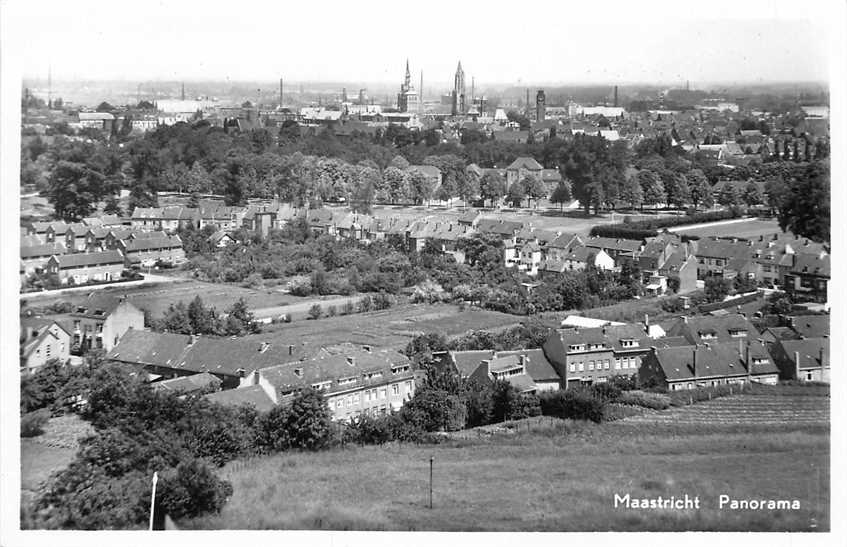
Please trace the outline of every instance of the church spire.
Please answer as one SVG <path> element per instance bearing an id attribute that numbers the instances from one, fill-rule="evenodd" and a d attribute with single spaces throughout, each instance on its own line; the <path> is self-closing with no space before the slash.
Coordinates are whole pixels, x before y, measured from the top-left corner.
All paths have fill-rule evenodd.
<path id="1" fill-rule="evenodd" d="M 411 77 L 408 58 L 407 58 L 406 62 L 405 79 L 405 87 L 407 90 L 410 88 L 411 82 Z"/>

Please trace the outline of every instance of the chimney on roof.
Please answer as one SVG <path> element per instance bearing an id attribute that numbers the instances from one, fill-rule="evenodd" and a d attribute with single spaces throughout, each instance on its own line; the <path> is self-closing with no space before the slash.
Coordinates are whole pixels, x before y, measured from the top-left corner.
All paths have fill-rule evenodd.
<path id="1" fill-rule="evenodd" d="M 800 356 L 799 351 L 795 351 L 794 353 L 795 375 L 795 379 L 799 380 L 800 378 Z"/>
<path id="2" fill-rule="evenodd" d="M 189 337 L 188 346 L 190 346 L 192 345 L 196 342 L 198 335 L 194 334 L 190 334 Z"/>
<path id="3" fill-rule="evenodd" d="M 293 355 L 294 345 L 289 344 L 288 349 L 288 354 L 289 356 Z"/>
<path id="4" fill-rule="evenodd" d="M 692 376 L 696 378 L 697 370 L 697 350 L 698 348 L 696 344 L 693 348 L 692 357 Z"/>
<path id="5" fill-rule="evenodd" d="M 303 368 L 301 367 L 298 367 L 294 368 L 294 373 L 298 378 L 302 378 L 303 376 Z"/>
<path id="6" fill-rule="evenodd" d="M 352 366 L 355 366 L 355 357 L 353 356 L 347 356 L 346 359 L 347 363 Z"/>
<path id="7" fill-rule="evenodd" d="M 258 370 L 254 370 L 251 376 L 252 384 L 253 385 L 259 385 L 261 376 L 259 371 Z"/>
<path id="8" fill-rule="evenodd" d="M 520 356 L 519 354 L 519 362 L 521 366 L 521 367 L 525 367 L 526 365 L 527 358 L 525 354 L 521 354 Z"/>
<path id="9" fill-rule="evenodd" d="M 748 377 L 752 374 L 752 370 L 751 366 L 752 364 L 750 354 L 750 343 L 748 340 L 745 350 L 746 350 L 745 357 L 745 363 L 748 375 Z"/>
<path id="10" fill-rule="evenodd" d="M 820 370 L 821 374 L 820 381 L 824 381 L 823 376 L 825 366 L 824 365 L 824 348 L 822 345 L 819 349 L 819 356 Z"/>

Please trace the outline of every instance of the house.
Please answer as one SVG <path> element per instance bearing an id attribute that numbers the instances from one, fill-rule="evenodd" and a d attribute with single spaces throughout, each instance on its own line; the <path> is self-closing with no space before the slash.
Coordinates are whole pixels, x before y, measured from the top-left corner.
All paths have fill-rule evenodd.
<path id="1" fill-rule="evenodd" d="M 65 326 L 51 318 L 22 318 L 21 322 L 20 345 L 20 374 L 32 374 L 51 359 L 58 359 L 64 364 L 70 357 L 70 335 Z"/>
<path id="2" fill-rule="evenodd" d="M 731 279 L 737 275 L 739 266 L 737 262 L 733 268 L 729 268 L 729 263 L 734 259 L 740 260 L 743 266 L 744 261 L 752 257 L 753 252 L 744 242 L 715 238 L 705 238 L 691 242 L 698 261 L 698 279 L 704 279 L 710 276 L 718 276 Z"/>
<path id="3" fill-rule="evenodd" d="M 756 340 L 740 340 L 736 342 L 716 342 L 701 344 L 659 348 L 655 346 L 644 358 L 639 373 L 639 384 L 645 386 L 657 386 L 672 391 L 731 384 L 757 383 L 776 384 L 778 380 L 779 370 L 763 344 Z"/>
<path id="4" fill-rule="evenodd" d="M 70 225 L 63 222 L 51 222 L 47 227 L 44 233 L 45 242 L 55 242 L 57 241 L 66 242 L 66 235 Z"/>
<path id="5" fill-rule="evenodd" d="M 128 264 L 139 264 L 145 267 L 152 266 L 160 262 L 175 265 L 185 261 L 185 254 L 180 237 L 176 235 L 168 235 L 159 231 L 160 237 L 133 238 L 122 240 L 118 243 L 118 249 L 124 256 Z"/>
<path id="6" fill-rule="evenodd" d="M 206 203 L 202 203 L 198 210 L 198 226 L 201 230 L 206 226 L 210 225 L 223 230 L 234 231 L 241 227 L 246 213 L 247 209 L 243 207 L 229 207 L 215 201 L 210 201 Z"/>
<path id="7" fill-rule="evenodd" d="M 209 392 L 219 392 L 221 385 L 221 380 L 212 374 L 206 373 L 202 373 L 194 375 L 175 378 L 152 383 L 151 386 L 154 391 L 176 393 L 185 395 L 185 394 Z"/>
<path id="8" fill-rule="evenodd" d="M 618 326 L 604 326 L 597 328 L 574 328 L 556 329 L 543 344 L 543 351 L 567 386 L 605 382 L 612 375 L 634 375 L 639 370 L 643 356 L 649 352 L 651 346 L 660 343 L 647 336 L 648 325 L 627 324 Z M 664 345 L 677 345 L 687 343 L 682 338 L 661 340 Z"/>
<path id="9" fill-rule="evenodd" d="M 542 176 L 543 166 L 531 157 L 519 157 L 512 162 L 506 169 L 506 180 L 509 187 L 516 182 L 521 181 L 527 176 L 533 176 L 542 181 Z"/>
<path id="10" fill-rule="evenodd" d="M 79 122 L 79 126 L 83 128 L 91 128 L 101 130 L 107 132 L 111 132 L 115 119 L 114 114 L 103 112 L 81 112 L 78 114 Z"/>
<path id="11" fill-rule="evenodd" d="M 26 275 L 30 275 L 36 271 L 43 269 L 51 257 L 55 255 L 62 255 L 66 253 L 66 249 L 63 242 L 51 242 L 25 247 L 21 245 L 20 252 L 21 264 Z"/>
<path id="12" fill-rule="evenodd" d="M 697 277 L 698 265 L 697 258 L 689 252 L 689 246 L 685 243 L 676 248 L 658 270 L 658 273 L 668 279 L 668 286 L 675 287 L 678 294 L 685 294 L 693 291 L 697 289 Z"/>
<path id="13" fill-rule="evenodd" d="M 50 242 L 47 237 L 48 231 L 54 235 L 58 233 L 64 235 L 67 228 L 65 223 L 61 221 L 49 221 L 47 222 L 38 221 L 24 224 L 26 235 L 33 235 L 39 238 L 40 242 L 45 243 Z"/>
<path id="14" fill-rule="evenodd" d="M 144 313 L 124 297 L 118 297 L 93 293 L 87 299 L 76 306 L 67 319 L 72 323 L 71 338 L 71 346 L 78 349 L 78 353 L 84 353 L 89 349 L 102 349 L 108 352 L 117 345 L 122 337 L 128 330 L 133 329 L 140 331 L 144 329 Z"/>
<path id="15" fill-rule="evenodd" d="M 769 346 L 770 352 L 776 365 L 779 369 L 781 379 L 790 380 L 825 382 L 830 383 L 831 368 L 828 337 L 817 337 L 793 340 L 789 339 L 778 340 Z"/>
<path id="16" fill-rule="evenodd" d="M 46 270 L 49 274 L 58 275 L 61 284 L 80 284 L 92 281 L 110 281 L 120 279 L 125 266 L 125 261 L 123 255 L 115 250 L 98 252 L 57 255 L 52 256 L 46 263 Z"/>
<path id="17" fill-rule="evenodd" d="M 542 267 L 543 275 L 547 276 L 563 273 L 567 271 L 581 271 L 591 266 L 601 270 L 611 271 L 615 267 L 613 259 L 602 250 L 587 247 L 583 245 L 577 245 L 564 254 L 549 255 Z"/>
<path id="18" fill-rule="evenodd" d="M 470 379 L 482 383 L 489 383 L 501 378 L 512 384 L 521 392 L 537 392 L 560 389 L 562 385 L 562 380 L 555 368 L 548 360 L 542 349 L 527 349 L 514 351 L 496 351 L 492 350 L 476 351 L 451 351 L 448 355 L 449 361 L 463 379 Z"/>
<path id="19" fill-rule="evenodd" d="M 742 314 L 729 314 L 720 317 L 710 316 L 696 316 L 692 317 L 684 316 L 679 318 L 665 329 L 668 336 L 673 337 L 680 336 L 685 338 L 689 344 L 736 342 L 740 340 L 751 340 L 759 338 L 759 333 L 752 323 Z"/>
<path id="20" fill-rule="evenodd" d="M 478 220 L 476 229 L 479 233 L 496 235 L 504 240 L 511 239 L 514 241 L 517 233 L 523 228 L 523 223 L 515 221 L 507 221 L 502 219 L 492 218 L 483 218 Z"/>
<path id="21" fill-rule="evenodd" d="M 208 238 L 209 242 L 213 245 L 218 248 L 224 248 L 237 242 L 233 239 L 227 231 L 223 229 L 217 231 Z"/>
<path id="22" fill-rule="evenodd" d="M 281 340 L 280 333 L 245 336 L 238 338 L 226 338 L 206 336 L 159 333 L 130 329 L 123 336 L 118 343 L 106 356 L 107 360 L 132 366 L 145 370 L 151 379 L 168 379 L 207 372 L 216 376 L 222 381 L 222 388 L 227 389 L 238 387 L 243 378 L 255 370 L 283 363 L 298 362 L 305 358 L 303 347 Z"/>
<path id="23" fill-rule="evenodd" d="M 793 298 L 818 302 L 828 302 L 828 285 L 831 273 L 829 255 L 795 254 L 793 258 L 793 263 L 789 271 L 783 278 L 783 289 Z"/>
<path id="24" fill-rule="evenodd" d="M 67 225 L 66 231 L 62 240 L 69 252 L 80 252 L 86 250 L 86 235 L 90 228 L 86 225 L 82 223 L 73 223 Z M 48 234 L 48 239 L 54 240 L 56 239 L 49 236 Z"/>
<path id="25" fill-rule="evenodd" d="M 170 206 L 166 207 L 144 208 L 136 207 L 131 218 L 131 227 L 142 230 L 161 230 L 172 233 L 182 228 L 183 229 L 191 226 L 198 227 L 200 214 L 198 209 L 179 206 Z"/>
<path id="26" fill-rule="evenodd" d="M 583 241 L 578 235 L 571 233 L 561 233 L 545 246 L 545 252 L 546 258 L 560 261 L 564 260 L 566 256 L 570 254 L 572 248 L 585 245 Z"/>
<path id="27" fill-rule="evenodd" d="M 619 267 L 626 262 L 634 262 L 637 256 L 645 242 L 638 240 L 602 237 L 591 237 L 584 241 L 585 246 L 595 249 L 601 249 L 614 260 L 615 267 Z"/>
<path id="28" fill-rule="evenodd" d="M 314 357 L 298 362 L 286 363 L 258 369 L 243 378 L 239 389 L 261 387 L 274 404 L 287 404 L 297 393 L 309 387 L 322 393 L 334 420 L 346 421 L 361 415 L 384 415 L 397 410 L 414 394 L 416 381 L 412 366 L 408 358 L 396 351 L 344 344 L 339 346 L 323 348 Z"/>

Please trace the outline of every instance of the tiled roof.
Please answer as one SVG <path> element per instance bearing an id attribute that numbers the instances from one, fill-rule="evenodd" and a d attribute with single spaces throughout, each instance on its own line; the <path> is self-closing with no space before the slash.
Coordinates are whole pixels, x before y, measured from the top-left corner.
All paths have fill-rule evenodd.
<path id="1" fill-rule="evenodd" d="M 507 170 L 513 170 L 524 169 L 534 171 L 542 170 L 543 166 L 539 163 L 532 157 L 519 157 L 512 162 L 507 168 Z"/>
<path id="2" fill-rule="evenodd" d="M 731 336 L 729 331 L 743 331 L 747 333 L 747 339 L 753 339 L 758 336 L 758 332 L 745 316 L 740 314 L 730 314 L 722 317 L 702 316 L 695 316 L 684 318 L 680 318 L 666 329 L 668 336 L 685 336 L 691 344 L 703 342 L 702 334 L 708 333 L 714 337 L 713 339 L 719 342 L 726 342 L 738 339 Z"/>
<path id="3" fill-rule="evenodd" d="M 205 398 L 212 402 L 229 407 L 252 406 L 259 412 L 266 412 L 270 410 L 275 406 L 273 401 L 260 385 L 251 386 L 221 391 L 205 395 Z"/>
<path id="4" fill-rule="evenodd" d="M 60 269 L 89 266 L 118 264 L 124 262 L 124 258 L 122 254 L 115 250 L 111 250 L 102 252 L 69 254 L 61 255 L 54 255 Z"/>
<path id="5" fill-rule="evenodd" d="M 28 246 L 20 246 L 20 258 L 23 259 L 44 258 L 48 258 L 53 255 L 60 255 L 66 253 L 66 248 L 64 244 L 60 242 L 54 242 Z"/>
<path id="6" fill-rule="evenodd" d="M 792 329 L 800 335 L 807 338 L 815 338 L 824 336 L 830 334 L 830 315 L 803 315 L 801 316 L 793 316 L 789 318 Z"/>
<path id="7" fill-rule="evenodd" d="M 469 351 L 453 351 L 449 352 L 450 357 L 462 377 L 467 377 L 474 372 L 482 361 L 493 357 L 495 353 L 493 350 L 471 350 Z"/>
<path id="8" fill-rule="evenodd" d="M 776 343 L 781 346 L 786 356 L 793 361 L 795 357 L 795 353 L 799 354 L 800 368 L 819 368 L 821 365 L 821 355 L 823 358 L 823 366 L 831 366 L 830 355 L 829 338 L 810 338 L 799 340 L 780 340 Z"/>
<path id="9" fill-rule="evenodd" d="M 746 345 L 742 347 L 743 352 L 739 353 L 739 344 L 732 342 L 693 346 L 682 346 L 656 349 L 657 360 L 667 379 L 671 381 L 692 380 L 699 378 L 744 376 L 748 374 L 746 366 Z M 749 346 L 751 375 L 774 374 L 778 373 L 778 369 L 764 346 L 757 341 L 752 341 Z M 754 359 L 767 360 L 761 364 L 753 364 Z M 696 370 L 693 369 L 696 354 Z"/>
<path id="10" fill-rule="evenodd" d="M 616 250 L 627 252 L 637 252 L 641 247 L 641 241 L 629 239 L 618 239 L 603 237 L 593 237 L 585 240 L 584 242 L 587 247 Z"/>
<path id="11" fill-rule="evenodd" d="M 210 373 L 203 373 L 180 377 L 153 383 L 151 386 L 154 390 L 182 392 L 186 393 L 200 390 L 210 387 L 218 388 L 222 383 L 220 379 Z"/>

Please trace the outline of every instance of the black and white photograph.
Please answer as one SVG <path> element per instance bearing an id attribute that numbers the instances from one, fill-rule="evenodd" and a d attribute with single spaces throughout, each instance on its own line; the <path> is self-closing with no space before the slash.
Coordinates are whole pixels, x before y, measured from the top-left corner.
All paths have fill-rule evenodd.
<path id="1" fill-rule="evenodd" d="M 843 545 L 845 415 L 843 262 L 844 207 L 847 2 L 732 1 L 607 3 L 407 2 L 0 1 L 2 68 L 2 340 L 1 545 L 221 544 L 330 545 L 673 544 Z"/>

